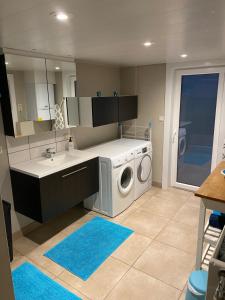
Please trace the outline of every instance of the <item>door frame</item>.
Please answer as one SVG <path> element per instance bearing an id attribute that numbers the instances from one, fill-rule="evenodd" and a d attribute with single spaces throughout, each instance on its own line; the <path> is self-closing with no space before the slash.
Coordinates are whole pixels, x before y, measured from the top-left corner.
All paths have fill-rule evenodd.
<path id="1" fill-rule="evenodd" d="M 202 73 L 206 73 L 214 69 L 214 72 L 219 72 L 225 71 L 225 60 L 215 60 L 208 62 L 203 61 L 195 62 L 177 63 L 167 64 L 166 69 L 166 81 L 165 104 L 165 109 L 164 132 L 163 155 L 163 161 L 162 184 L 162 188 L 165 189 L 172 185 L 171 173 L 172 163 L 171 165 L 172 145 L 173 131 L 174 103 L 174 99 L 176 83 L 176 73 L 180 71 L 183 72 L 188 71 L 192 74 L 197 69 L 201 69 Z M 218 155 L 218 160 L 222 159 L 222 146 L 224 141 L 220 140 L 220 141 L 217 140 L 217 144 L 219 148 Z M 222 119 L 225 118 L 225 103 L 222 103 L 221 110 L 221 116 L 222 122 L 225 126 L 225 121 Z M 177 187 L 190 190 L 190 185 L 183 185 L 183 183 L 181 187 L 178 183 Z M 221 124 L 219 131 L 221 135 L 225 137 L 225 129 L 223 129 Z M 212 167 L 216 165 L 215 158 L 214 160 Z M 193 190 L 196 190 L 196 187 L 193 187 Z M 223 98 L 224 96 L 223 94 L 221 102 Z"/>

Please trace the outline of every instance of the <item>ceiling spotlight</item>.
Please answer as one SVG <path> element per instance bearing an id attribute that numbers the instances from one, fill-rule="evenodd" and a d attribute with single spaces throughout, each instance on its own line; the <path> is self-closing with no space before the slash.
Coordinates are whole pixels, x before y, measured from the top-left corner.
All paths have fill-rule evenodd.
<path id="1" fill-rule="evenodd" d="M 153 43 L 148 41 L 144 43 L 144 45 L 145 47 L 149 47 L 153 45 Z"/>
<path id="2" fill-rule="evenodd" d="M 189 55 L 185 54 L 181 54 L 180 56 L 181 58 L 185 58 Z"/>
<path id="3" fill-rule="evenodd" d="M 5 64 L 6 65 L 8 65 L 10 63 L 6 61 Z"/>
<path id="4" fill-rule="evenodd" d="M 60 67 L 56 66 L 55 68 L 56 70 L 60 70 Z"/>
<path id="5" fill-rule="evenodd" d="M 60 21 L 64 21 L 68 20 L 68 15 L 64 14 L 66 13 L 60 12 L 56 14 L 56 18 Z"/>

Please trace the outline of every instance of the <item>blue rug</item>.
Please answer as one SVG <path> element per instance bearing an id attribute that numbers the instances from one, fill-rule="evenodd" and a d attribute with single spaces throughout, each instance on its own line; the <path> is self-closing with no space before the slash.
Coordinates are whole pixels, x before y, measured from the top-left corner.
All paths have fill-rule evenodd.
<path id="1" fill-rule="evenodd" d="M 88 222 L 79 229 L 66 238 L 46 253 L 44 255 L 58 264 L 83 280 L 87 280 L 92 274 L 133 232 L 132 230 L 99 217 L 96 217 Z"/>
<path id="2" fill-rule="evenodd" d="M 80 300 L 82 299 L 68 291 L 63 287 L 51 279 L 31 264 L 26 262 L 17 268 L 12 272 L 13 284 L 14 286 L 15 300 L 63 300 L 61 299 L 68 300 Z"/>

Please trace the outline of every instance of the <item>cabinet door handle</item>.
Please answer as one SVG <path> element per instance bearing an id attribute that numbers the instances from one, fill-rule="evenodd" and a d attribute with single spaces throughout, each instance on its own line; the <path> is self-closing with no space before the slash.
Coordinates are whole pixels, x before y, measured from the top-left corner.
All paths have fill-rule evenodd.
<path id="1" fill-rule="evenodd" d="M 83 167 L 79 169 L 72 172 L 68 173 L 64 175 L 62 175 L 62 178 L 65 178 L 69 176 L 79 172 L 88 168 L 87 167 L 86 165 L 85 167 Z"/>

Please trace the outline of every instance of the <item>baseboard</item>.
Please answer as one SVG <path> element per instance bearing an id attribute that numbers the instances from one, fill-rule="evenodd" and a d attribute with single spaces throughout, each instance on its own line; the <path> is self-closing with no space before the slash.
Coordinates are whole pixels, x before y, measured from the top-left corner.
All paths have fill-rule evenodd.
<path id="1" fill-rule="evenodd" d="M 12 235 L 13 241 L 14 241 L 20 238 L 34 230 L 41 226 L 41 224 L 37 222 L 33 222 L 25 226 L 20 230 L 13 233 Z"/>
<path id="2" fill-rule="evenodd" d="M 161 182 L 157 182 L 153 181 L 152 183 L 152 187 L 153 186 L 157 187 L 162 188 L 162 183 Z"/>

